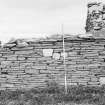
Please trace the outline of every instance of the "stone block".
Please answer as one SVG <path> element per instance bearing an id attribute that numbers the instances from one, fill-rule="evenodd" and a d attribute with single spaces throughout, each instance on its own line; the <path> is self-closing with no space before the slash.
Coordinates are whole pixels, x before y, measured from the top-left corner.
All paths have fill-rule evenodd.
<path id="1" fill-rule="evenodd" d="M 47 68 L 47 70 L 55 70 L 55 67 L 50 66 L 46 66 Z"/>
<path id="2" fill-rule="evenodd" d="M 3 84 L 2 82 L 1 87 L 14 87 L 14 84 L 4 83 Z"/>
<path id="3" fill-rule="evenodd" d="M 0 54 L 4 54 L 2 55 L 9 54 L 14 54 L 14 51 L 0 51 Z"/>
<path id="4" fill-rule="evenodd" d="M 82 55 L 85 57 L 89 57 L 88 56 L 90 57 L 93 56 L 91 57 L 98 56 L 98 53 L 94 54 L 93 53 L 90 53 Z"/>
<path id="5" fill-rule="evenodd" d="M 5 47 L 7 48 L 11 48 L 16 46 L 16 44 L 12 43 L 11 44 L 9 43 L 7 44 L 6 44 L 2 47 L 6 48 Z"/>
<path id="6" fill-rule="evenodd" d="M 13 55 L 14 56 L 8 56 L 7 59 L 8 60 L 12 61 L 17 60 L 17 56 Z"/>
<path id="7" fill-rule="evenodd" d="M 77 55 L 77 52 L 72 51 L 71 53 L 69 50 L 68 55 L 69 56 Z"/>
<path id="8" fill-rule="evenodd" d="M 28 45 L 28 43 L 24 42 L 20 43 L 19 43 L 15 46 L 19 48 L 27 47 Z"/>
<path id="9" fill-rule="evenodd" d="M 17 60 L 23 60 L 21 61 L 25 60 L 25 57 L 19 56 L 18 55 Z"/>
<path id="10" fill-rule="evenodd" d="M 0 77 L 0 83 L 5 83 L 7 80 L 6 76 L 5 78 L 1 77 Z"/>
<path id="11" fill-rule="evenodd" d="M 105 77 L 100 77 L 99 80 L 101 85 L 105 84 Z"/>
<path id="12" fill-rule="evenodd" d="M 25 73 L 35 74 L 39 74 L 39 70 L 31 69 L 25 69 Z"/>
<path id="13" fill-rule="evenodd" d="M 20 63 L 20 67 L 32 66 L 33 66 L 33 63 L 22 62 L 24 63 Z"/>
<path id="14" fill-rule="evenodd" d="M 69 68 L 71 65 L 76 65 L 76 61 L 68 61 L 64 63 L 68 65 Z"/>
<path id="15" fill-rule="evenodd" d="M 80 85 L 87 86 L 87 82 L 79 82 L 78 85 Z"/>
<path id="16" fill-rule="evenodd" d="M 17 62 L 12 62 L 11 67 L 12 68 L 19 67 L 20 63 L 19 65 L 19 62 L 15 61 Z"/>
<path id="17" fill-rule="evenodd" d="M 68 53 L 67 52 L 63 53 L 65 52 L 61 52 L 61 57 L 65 57 L 63 56 L 67 57 L 68 55 Z"/>
<path id="18" fill-rule="evenodd" d="M 27 73 L 23 72 L 10 72 L 7 74 L 12 75 L 17 75 L 15 76 L 20 75 L 25 75 Z"/>
<path id="19" fill-rule="evenodd" d="M 30 51 L 15 51 L 15 54 L 19 55 L 23 55 L 21 54 L 25 55 L 34 53 L 33 50 L 28 50 Z"/>
<path id="20" fill-rule="evenodd" d="M 97 82 L 99 79 L 97 77 L 93 77 L 89 80 L 92 82 Z"/>
<path id="21" fill-rule="evenodd" d="M 50 57 L 40 57 L 36 59 L 39 61 L 44 61 L 42 62 L 46 61 L 49 61 L 53 59 Z"/>
<path id="22" fill-rule="evenodd" d="M 12 61 L 2 61 L 1 64 L 3 66 L 8 66 L 9 64 L 9 67 L 12 63 Z"/>
<path id="23" fill-rule="evenodd" d="M 14 83 L 18 82 L 18 78 L 14 78 L 12 79 L 8 78 L 7 81 L 8 82 L 10 83 Z"/>
<path id="24" fill-rule="evenodd" d="M 37 56 L 33 57 L 28 57 L 27 60 L 30 61 L 37 61 L 37 57 L 39 56 L 35 57 Z"/>
<path id="25" fill-rule="evenodd" d="M 9 73 L 24 73 L 24 68 L 23 70 L 21 69 L 12 69 L 7 72 Z"/>
<path id="26" fill-rule="evenodd" d="M 3 61 L 7 60 L 6 59 L 6 57 L 0 57 L 0 62 Z"/>
<path id="27" fill-rule="evenodd" d="M 77 86 L 77 83 L 75 81 L 74 83 L 68 82 L 67 85 L 70 86 Z"/>
<path id="28" fill-rule="evenodd" d="M 67 57 L 67 59 L 72 60 L 81 59 L 81 56 L 74 56 L 70 55 L 72 56 Z"/>
<path id="29" fill-rule="evenodd" d="M 11 48 L 11 51 L 25 51 L 23 50 L 27 51 L 25 50 L 29 51 L 27 50 L 33 50 L 34 48 L 35 47 L 30 47 L 26 46 L 28 47 L 16 48 L 18 47 Z"/>
<path id="30" fill-rule="evenodd" d="M 87 85 L 92 85 L 93 86 L 100 85 L 100 82 L 88 82 Z"/>
<path id="31" fill-rule="evenodd" d="M 38 73 L 43 74 L 47 74 L 52 72 L 48 70 L 40 70 L 40 72 Z"/>
<path id="32" fill-rule="evenodd" d="M 46 66 L 36 65 L 37 66 L 32 66 L 32 69 L 36 69 L 36 70 L 40 69 L 44 70 L 42 69 L 47 69 L 47 67 Z"/>
<path id="33" fill-rule="evenodd" d="M 53 49 L 43 49 L 43 56 L 47 57 L 52 56 L 53 52 Z"/>
<path id="34" fill-rule="evenodd" d="M 57 60 L 60 59 L 60 53 L 53 53 L 53 59 Z"/>
<path id="35" fill-rule="evenodd" d="M 34 52 L 33 56 L 35 56 L 35 53 L 38 57 L 39 56 L 43 57 L 43 52 L 41 51 L 34 50 Z"/>
<path id="36" fill-rule="evenodd" d="M 63 65 L 59 65 L 54 68 L 58 69 L 62 69 L 63 68 L 64 70 L 64 65 L 62 64 Z"/>
<path id="37" fill-rule="evenodd" d="M 58 53 L 63 52 L 63 49 L 60 49 L 56 48 L 55 50 L 54 48 L 54 53 Z"/>

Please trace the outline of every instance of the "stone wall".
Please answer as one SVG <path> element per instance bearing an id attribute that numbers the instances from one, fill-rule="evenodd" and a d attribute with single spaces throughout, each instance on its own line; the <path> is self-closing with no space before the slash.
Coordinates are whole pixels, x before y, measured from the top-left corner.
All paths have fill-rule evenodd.
<path id="1" fill-rule="evenodd" d="M 105 30 L 105 4 L 101 3 L 93 2 L 89 3 L 88 4 L 88 11 L 86 23 L 86 28 L 85 26 L 86 32 L 98 31 L 104 28 Z"/>
<path id="2" fill-rule="evenodd" d="M 19 40 L 11 41 L 0 48 L 0 89 L 17 89 L 24 88 L 28 89 L 34 87 L 46 87 L 48 82 L 56 81 L 59 85 L 64 85 L 64 74 L 63 57 L 62 36 L 54 36 L 49 38 L 37 40 Z M 101 85 L 100 80 L 100 76 L 101 78 L 105 76 L 105 39 L 103 38 L 87 37 L 83 38 L 76 36 L 66 36 L 65 34 L 65 53 L 66 61 L 67 81 L 67 85 L 77 85 L 81 84 L 82 85 L 95 86 L 99 86 Z"/>
<path id="3" fill-rule="evenodd" d="M 65 53 L 63 53 L 63 40 L 62 35 L 56 35 L 43 39 L 22 39 L 12 40 L 5 44 L 2 47 L 0 42 L 0 90 L 10 89 L 14 90 L 15 89 L 29 89 L 35 87 L 46 87 L 50 82 L 54 82 L 54 81 L 60 85 L 64 85 L 65 79 L 64 58 L 64 54 L 65 56 L 65 64 L 67 76 L 67 86 L 71 85 L 100 86 L 105 83 L 105 6 L 101 3 L 89 3 L 88 6 L 88 13 L 86 25 L 86 31 L 88 34 L 76 36 L 65 35 Z M 91 34 L 88 33 L 93 33 Z"/>

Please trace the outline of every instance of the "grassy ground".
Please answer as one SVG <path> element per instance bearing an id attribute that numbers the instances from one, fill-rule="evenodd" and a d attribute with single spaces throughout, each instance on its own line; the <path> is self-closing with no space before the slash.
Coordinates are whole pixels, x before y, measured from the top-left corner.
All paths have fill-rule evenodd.
<path id="1" fill-rule="evenodd" d="M 81 86 L 75 87 L 72 86 L 68 87 L 68 92 L 69 93 L 65 94 L 64 89 L 64 87 L 60 87 L 56 85 L 51 85 L 46 88 L 44 89 L 38 89 L 24 90 L 8 91 L 9 90 L 4 91 L 0 91 L 0 105 L 105 105 L 105 86 L 97 87 L 85 87 Z"/>

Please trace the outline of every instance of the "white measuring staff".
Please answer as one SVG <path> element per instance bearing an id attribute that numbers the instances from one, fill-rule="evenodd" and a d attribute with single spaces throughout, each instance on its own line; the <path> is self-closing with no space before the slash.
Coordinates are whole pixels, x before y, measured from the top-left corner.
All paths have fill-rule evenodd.
<path id="1" fill-rule="evenodd" d="M 63 59 L 64 57 L 63 62 L 65 74 L 65 94 L 67 94 L 67 77 L 66 68 L 65 55 L 65 46 L 64 37 L 63 24 L 62 25 L 62 31 L 63 43 Z"/>

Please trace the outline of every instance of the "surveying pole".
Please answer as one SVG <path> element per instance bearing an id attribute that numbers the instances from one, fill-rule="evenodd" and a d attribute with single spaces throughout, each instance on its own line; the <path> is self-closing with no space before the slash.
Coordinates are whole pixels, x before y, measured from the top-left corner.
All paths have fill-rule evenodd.
<path id="1" fill-rule="evenodd" d="M 65 47 L 64 36 L 65 38 L 64 33 L 64 27 L 62 23 L 62 32 L 63 44 L 63 60 L 64 70 L 64 74 L 65 82 L 64 80 L 65 86 L 65 94 L 67 94 L 67 77 L 66 66 L 65 57 L 66 59 L 65 54 Z"/>

